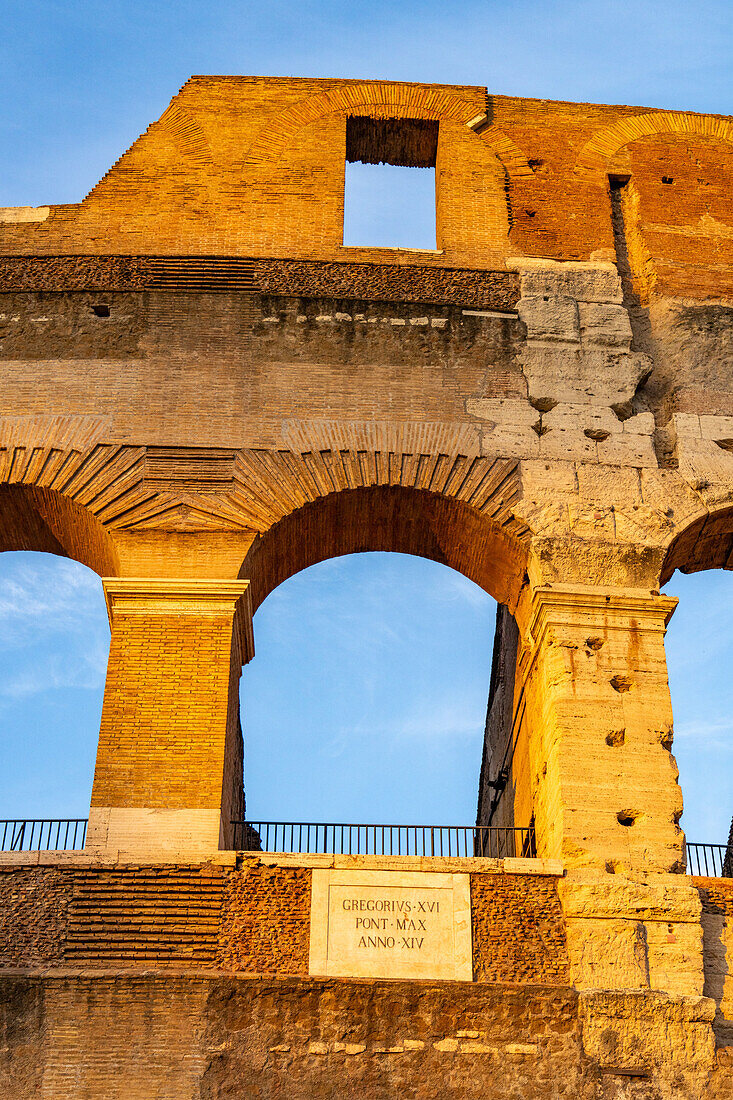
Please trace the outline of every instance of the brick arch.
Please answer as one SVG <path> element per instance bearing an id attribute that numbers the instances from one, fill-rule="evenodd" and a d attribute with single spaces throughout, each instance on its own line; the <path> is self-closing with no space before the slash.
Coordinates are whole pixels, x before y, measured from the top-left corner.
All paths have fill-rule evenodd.
<path id="1" fill-rule="evenodd" d="M 114 576 L 118 571 L 117 556 L 112 536 L 95 516 L 80 504 L 58 491 L 33 485 L 17 484 L 2 484 L 0 488 L 0 551 L 40 551 L 70 558 L 80 562 L 102 576 Z"/>
<path id="2" fill-rule="evenodd" d="M 345 490 L 330 494 L 292 512 L 256 540 L 243 563 L 239 578 L 250 580 L 253 611 L 275 587 L 299 571 L 329 558 L 367 551 L 392 551 L 420 556 L 448 565 L 475 582 L 499 602 L 515 609 L 524 580 L 529 550 L 515 536 L 508 534 L 502 526 L 461 501 L 437 493 L 400 486 L 389 485 Z"/>
<path id="3" fill-rule="evenodd" d="M 733 145 L 733 122 L 712 116 L 677 112 L 650 112 L 626 117 L 614 124 L 598 131 L 591 137 L 581 151 L 576 162 L 575 170 L 584 173 L 603 171 L 609 159 L 627 144 L 645 137 L 668 133 L 712 138 L 729 142 Z"/>
<path id="4" fill-rule="evenodd" d="M 302 100 L 274 118 L 255 140 L 249 150 L 244 163 L 246 167 L 260 167 L 280 156 L 293 135 L 304 127 L 328 115 L 341 114 L 376 113 L 379 117 L 421 118 L 467 124 L 477 117 L 477 105 L 439 88 L 409 86 L 397 84 L 364 84 L 340 87 Z M 510 178 L 532 176 L 533 172 L 524 153 L 508 136 L 494 126 L 489 126 L 475 136 L 486 144 L 501 162 Z"/>
<path id="5" fill-rule="evenodd" d="M 727 504 L 718 508 L 709 509 L 701 513 L 673 538 L 667 548 L 660 575 L 660 584 L 666 583 L 677 569 L 684 573 L 691 573 L 715 568 L 733 569 L 733 504 Z"/>

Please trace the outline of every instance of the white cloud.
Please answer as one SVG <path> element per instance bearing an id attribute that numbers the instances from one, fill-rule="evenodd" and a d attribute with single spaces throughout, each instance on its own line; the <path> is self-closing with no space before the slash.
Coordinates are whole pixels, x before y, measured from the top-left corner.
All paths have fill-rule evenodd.
<path id="1" fill-rule="evenodd" d="M 0 647 L 7 649 L 36 643 L 52 634 L 104 634 L 107 629 L 101 580 L 78 563 L 64 559 L 35 555 L 19 558 L 14 555 L 0 557 Z"/>
<path id="2" fill-rule="evenodd" d="M 481 710 L 471 707 L 467 700 L 445 701 L 419 709 L 390 721 L 385 721 L 378 718 L 341 727 L 329 743 L 328 756 L 337 756 L 344 752 L 354 740 L 369 740 L 383 749 L 392 744 L 408 741 L 420 741 L 424 749 L 430 742 L 446 744 L 450 742 L 479 739 L 483 736 L 485 713 Z"/>
<path id="3" fill-rule="evenodd" d="M 729 752 L 733 750 L 733 726 L 730 721 L 713 722 L 699 722 L 693 723 L 679 722 L 675 724 L 674 735 L 675 741 L 684 740 L 698 742 L 698 751 L 712 750 Z"/>

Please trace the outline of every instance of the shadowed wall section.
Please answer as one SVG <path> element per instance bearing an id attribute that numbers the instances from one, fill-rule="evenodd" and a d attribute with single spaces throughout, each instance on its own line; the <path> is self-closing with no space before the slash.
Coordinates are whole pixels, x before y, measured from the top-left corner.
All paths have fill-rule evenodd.
<path id="1" fill-rule="evenodd" d="M 55 554 L 77 560 L 102 576 L 115 576 L 118 570 L 117 556 L 112 537 L 99 520 L 83 507 L 59 492 L 30 485 L 0 485 L 0 551 L 38 551 Z"/>
<path id="2" fill-rule="evenodd" d="M 526 549 L 514 537 L 467 505 L 434 493 L 392 486 L 380 486 L 333 493 L 292 513 L 259 538 L 247 555 L 240 576 L 250 580 L 253 611 L 276 586 L 299 571 L 327 558 L 367 551 L 392 551 L 424 557 L 451 567 L 471 579 L 501 603 L 515 606 L 522 586 L 527 557 Z"/>

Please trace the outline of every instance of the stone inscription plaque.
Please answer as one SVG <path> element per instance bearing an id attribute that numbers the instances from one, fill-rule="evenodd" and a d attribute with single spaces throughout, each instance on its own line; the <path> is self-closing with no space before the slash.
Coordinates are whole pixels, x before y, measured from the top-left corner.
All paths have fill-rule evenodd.
<path id="1" fill-rule="evenodd" d="M 469 875 L 423 872 L 313 869 L 312 888 L 309 973 L 314 976 L 473 980 Z"/>

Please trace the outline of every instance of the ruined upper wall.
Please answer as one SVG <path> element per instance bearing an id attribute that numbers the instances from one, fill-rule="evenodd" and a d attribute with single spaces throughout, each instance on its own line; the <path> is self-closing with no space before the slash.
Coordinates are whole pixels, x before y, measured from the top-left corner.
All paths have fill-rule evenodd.
<path id="1" fill-rule="evenodd" d="M 624 188 L 623 229 L 639 296 L 662 294 L 695 297 L 725 297 L 733 266 L 733 121 L 726 118 L 616 106 L 589 105 L 490 96 L 480 87 L 349 81 L 203 76 L 190 78 L 168 107 L 80 204 L 0 213 L 0 254 L 89 254 L 218 255 L 414 263 L 502 270 L 508 256 L 546 257 L 561 260 L 614 259 L 616 255 L 609 176 Z M 343 247 L 344 166 L 347 153 L 347 118 L 354 117 L 437 120 L 436 189 L 438 252 L 413 252 Z"/>

